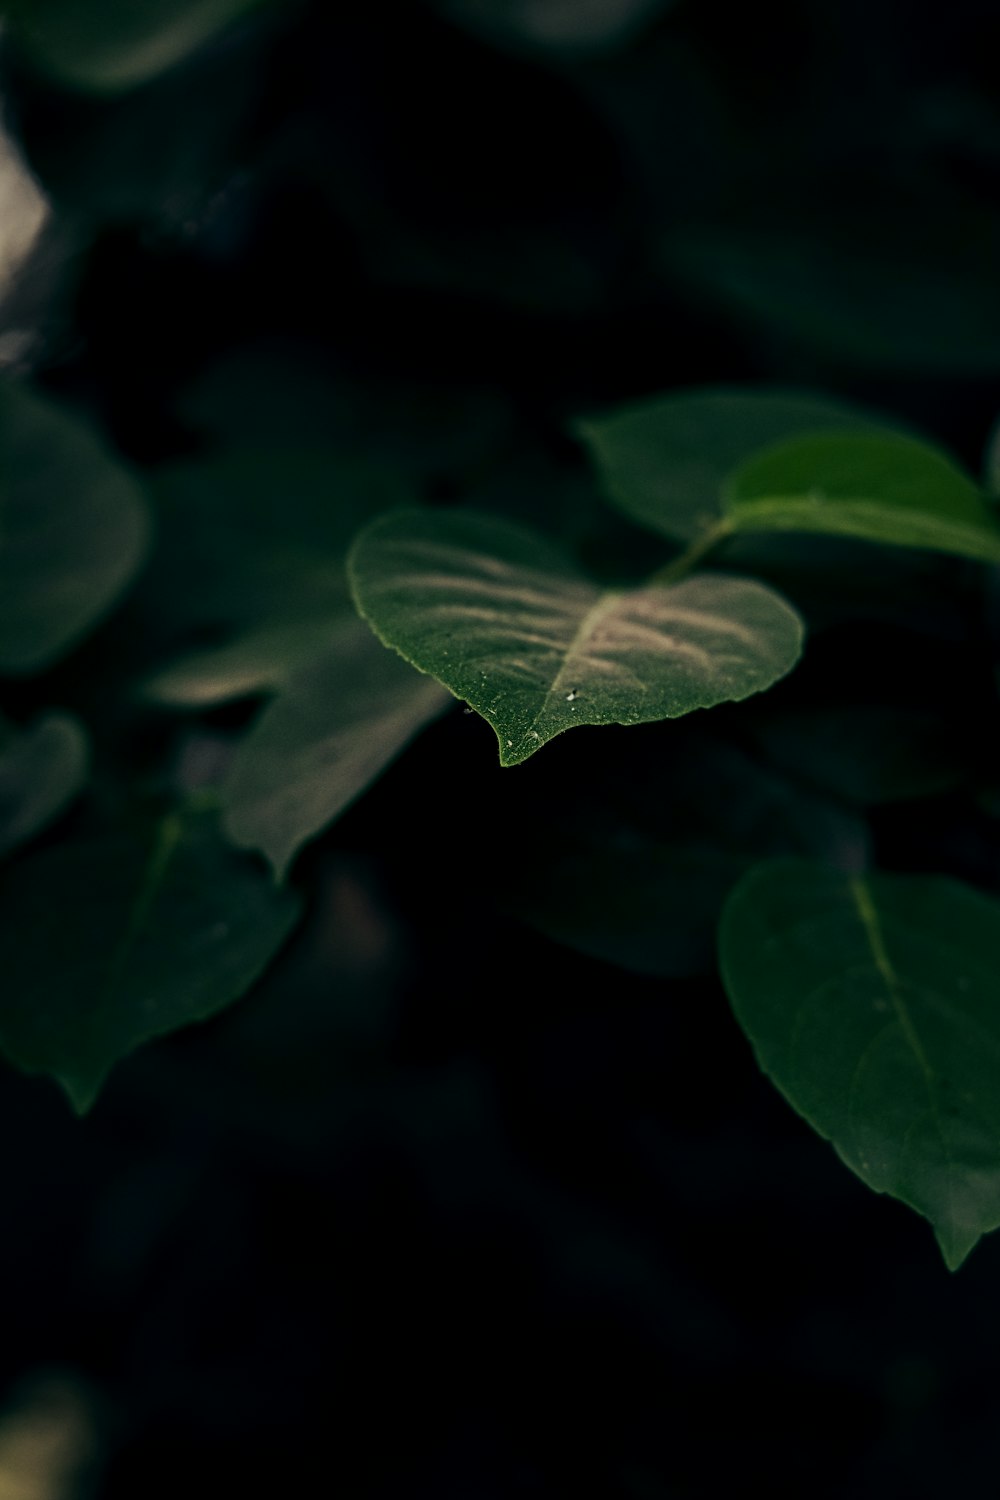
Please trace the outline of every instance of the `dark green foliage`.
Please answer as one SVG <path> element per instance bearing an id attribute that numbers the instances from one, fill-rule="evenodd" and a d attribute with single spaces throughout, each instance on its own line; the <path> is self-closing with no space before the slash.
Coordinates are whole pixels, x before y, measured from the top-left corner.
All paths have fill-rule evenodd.
<path id="1" fill-rule="evenodd" d="M 60 1082 L 79 1111 L 89 1109 L 112 1066 L 144 1041 L 209 1016 L 243 993 L 286 939 L 300 912 L 295 894 L 276 889 L 266 877 L 228 849 L 215 832 L 210 815 L 172 812 L 154 823 L 67 843 L 29 858 L 7 874 L 3 890 L 4 924 L 0 947 L 4 984 L 0 1010 L 0 1042 L 9 1057 L 27 1071 L 48 1073 Z"/>
<path id="2" fill-rule="evenodd" d="M 8 1150 L 0 1272 L 14 1297 L 0 1352 L 0 1494 L 20 1374 L 41 1362 L 86 1372 L 94 1397 L 94 1472 L 35 1486 L 71 1500 L 328 1489 L 361 1500 L 710 1497 L 750 1486 L 778 1500 L 917 1500 L 992 1483 L 993 1295 L 999 1240 L 1000 580 L 998 11 L 971 0 L 935 12 L 802 0 L 755 8 L 702 0 L 269 0 L 0 0 L 0 1107 Z"/>
<path id="3" fill-rule="evenodd" d="M 802 862 L 763 865 L 736 888 L 724 913 L 720 948 L 723 973 L 737 1016 L 750 1037 L 761 1066 L 798 1110 L 833 1143 L 846 1163 L 871 1187 L 898 1196 L 931 1219 L 948 1266 L 958 1267 L 983 1233 L 1000 1226 L 1000 1095 L 996 1086 L 1000 1033 L 996 1001 L 1000 940 L 997 903 L 956 882 L 933 878 L 846 875 Z"/>

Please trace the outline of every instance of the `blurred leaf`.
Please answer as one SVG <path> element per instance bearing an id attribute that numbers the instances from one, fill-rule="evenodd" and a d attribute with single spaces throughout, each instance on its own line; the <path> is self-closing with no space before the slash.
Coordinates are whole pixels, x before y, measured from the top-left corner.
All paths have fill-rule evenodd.
<path id="1" fill-rule="evenodd" d="M 161 471 L 153 480 L 153 495 L 159 506 L 161 540 L 141 592 L 153 627 L 162 629 L 165 621 L 186 632 L 245 633 L 263 631 L 274 642 L 273 628 L 351 612 L 343 561 L 351 539 L 360 526 L 377 513 L 412 497 L 409 488 L 390 470 L 344 458 L 338 450 L 290 447 L 241 448 L 198 462 L 183 463 Z M 274 657 L 274 646 L 268 645 L 263 654 Z"/>
<path id="2" fill-rule="evenodd" d="M 672 717 L 762 691 L 791 669 L 800 654 L 802 632 L 799 618 L 778 594 L 750 580 L 706 573 L 672 584 L 615 592 L 597 587 L 543 538 L 483 515 L 411 511 L 383 517 L 361 533 L 350 554 L 349 571 L 357 605 L 380 638 L 471 705 L 491 723 L 498 737 L 501 765 L 517 765 L 558 734 L 579 724 L 637 723 Z"/>
<path id="3" fill-rule="evenodd" d="M 341 621 L 335 617 L 266 625 L 241 635 L 219 647 L 192 652 L 152 676 L 143 685 L 144 696 L 166 706 L 191 709 L 208 708 L 243 698 L 276 692 L 303 665 L 320 654 Z M 352 612 L 348 624 L 356 620 Z"/>
<path id="4" fill-rule="evenodd" d="M 6 855 L 38 834 L 67 807 L 82 789 L 88 773 L 89 749 L 86 733 L 77 720 L 65 714 L 51 713 L 27 729 L 0 737 L 0 856 Z"/>
<path id="5" fill-rule="evenodd" d="M 0 124 L 0 300 L 5 300 L 13 289 L 17 275 L 31 253 L 50 216 L 48 200 L 29 168 L 20 149 L 11 134 Z M 3 342 L 0 342 L 0 362 L 5 363 Z"/>
<path id="6" fill-rule="evenodd" d="M 744 878 L 727 903 L 721 930 L 721 964 L 730 999 L 764 1072 L 870 1187 L 897 1197 L 931 1220 L 948 1267 L 957 1268 L 984 1233 L 1000 1226 L 1000 1030 L 996 1002 L 1000 955 L 1000 911 L 995 903 L 960 883 L 941 878 L 888 876 L 851 878 L 803 861 L 781 861 L 761 867 Z"/>
<path id="7" fill-rule="evenodd" d="M 6 979 L 0 1005 L 0 1047 L 22 1070 L 50 1075 L 62 1085 L 79 1113 L 89 1109 L 113 1065 L 147 1040 L 212 1015 L 244 994 L 285 940 L 300 914 L 297 896 L 279 888 L 249 860 L 232 852 L 220 839 L 208 814 L 170 815 L 146 831 L 65 844 L 18 862 L 5 876 L 2 896 L 5 918 L 0 935 L 0 966 Z"/>
<path id="8" fill-rule="evenodd" d="M 677 541 L 690 541 L 720 521 L 723 484 L 734 469 L 757 450 L 804 432 L 873 427 L 875 418 L 849 405 L 817 396 L 750 388 L 715 388 L 657 396 L 575 424 L 595 466 L 608 499 L 640 524 Z"/>
<path id="9" fill-rule="evenodd" d="M 0 673 L 25 674 L 41 670 L 66 652 L 110 610 L 138 570 L 148 545 L 149 523 L 144 497 L 133 479 L 83 422 L 32 394 L 8 384 L 0 394 Z"/>
<path id="10" fill-rule="evenodd" d="M 666 268 L 673 277 L 703 291 L 755 327 L 786 339 L 793 348 L 814 350 L 828 367 L 846 365 L 903 373 L 986 376 L 1000 369 L 1000 299 L 994 274 L 998 224 L 955 194 L 887 192 L 883 174 L 879 202 L 862 196 L 840 180 L 812 184 L 826 199 L 825 205 L 802 207 L 802 184 L 787 184 L 785 197 L 767 197 L 763 186 L 747 219 L 673 230 L 665 247 Z M 789 203 L 796 204 L 796 217 L 789 217 Z"/>
<path id="11" fill-rule="evenodd" d="M 7 7 L 16 38 L 34 63 L 63 83 L 97 94 L 115 94 L 146 82 L 177 64 L 263 0 L 254 0 L 124 0 L 7 0 Z"/>
<path id="12" fill-rule="evenodd" d="M 753 735 L 771 762 L 808 785 L 863 807 L 934 794 L 957 784 L 968 768 L 967 752 L 963 756 L 960 732 L 948 721 L 931 712 L 895 705 L 835 703 L 761 713 Z"/>
<path id="13" fill-rule="evenodd" d="M 728 478 L 724 494 L 725 511 L 737 531 L 798 531 L 857 537 L 870 541 L 949 552 L 987 562 L 1000 562 L 1000 525 L 975 486 L 944 454 L 903 434 L 831 433 L 797 438 L 754 454 Z"/>
<path id="14" fill-rule="evenodd" d="M 266 708 L 239 747 L 222 794 L 226 831 L 238 846 L 263 850 L 282 879 L 300 847 L 328 824 L 369 786 L 417 733 L 436 718 L 454 701 L 445 690 L 386 649 L 363 622 L 355 618 L 328 649 L 290 677 L 276 700 Z"/>
<path id="15" fill-rule="evenodd" d="M 714 968 L 717 925 L 725 898 L 740 876 L 761 859 L 778 854 L 809 856 L 852 867 L 862 864 L 868 851 L 867 831 L 859 818 L 755 762 L 747 754 L 699 730 L 681 734 L 682 725 L 670 725 L 671 735 L 639 754 L 611 751 L 577 797 L 568 786 L 542 787 L 521 814 L 532 826 L 533 854 L 500 876 L 500 899 L 516 916 L 569 947 L 635 972 L 671 978 L 711 973 Z M 519 811 L 515 804 L 508 827 L 515 827 Z"/>

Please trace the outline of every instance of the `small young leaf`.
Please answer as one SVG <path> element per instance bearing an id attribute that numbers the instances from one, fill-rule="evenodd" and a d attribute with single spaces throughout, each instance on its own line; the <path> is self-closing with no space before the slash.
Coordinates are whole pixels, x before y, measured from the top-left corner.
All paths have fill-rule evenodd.
<path id="1" fill-rule="evenodd" d="M 350 555 L 348 569 L 358 608 L 382 640 L 484 715 L 497 733 L 502 765 L 517 765 L 558 734 L 577 725 L 630 724 L 675 717 L 764 690 L 791 669 L 801 652 L 802 628 L 798 615 L 775 592 L 753 581 L 704 573 L 673 584 L 614 591 L 599 588 L 544 539 L 484 515 L 412 511 L 382 517 L 360 535 Z"/>
<path id="2" fill-rule="evenodd" d="M 797 438 L 755 454 L 730 477 L 725 489 L 726 511 L 735 529 L 742 531 L 799 531 L 855 537 L 871 541 L 949 552 L 988 562 L 1000 562 L 1000 526 L 975 485 L 944 454 L 903 434 L 830 433 Z"/>
<path id="3" fill-rule="evenodd" d="M 61 845 L 18 862 L 3 878 L 0 964 L 5 981 L 0 1002 L 0 1049 L 23 1070 L 55 1077 L 80 1113 L 90 1108 L 112 1066 L 143 1042 L 215 1013 L 244 993 L 285 940 L 299 916 L 299 899 L 223 844 L 207 814 L 171 815 L 150 830 Z"/>
<path id="4" fill-rule="evenodd" d="M 749 389 L 721 388 L 659 396 L 577 424 L 577 430 L 587 448 L 609 500 L 638 523 L 679 542 L 690 541 L 717 524 L 722 517 L 721 494 L 727 476 L 757 450 L 802 433 L 834 429 L 866 429 L 876 424 L 871 416 L 844 403 L 817 397 Z"/>
<path id="5" fill-rule="evenodd" d="M 128 0 L 25 0 L 10 0 L 9 8 L 17 37 L 36 64 L 63 82 L 101 94 L 115 94 L 148 81 L 184 59 L 261 0 L 144 0 L 140 5 Z"/>
<path id="6" fill-rule="evenodd" d="M 27 729 L 0 742 L 0 856 L 6 855 L 39 833 L 64 810 L 80 791 L 87 777 L 89 749 L 86 733 L 76 719 L 64 714 L 54 713 L 46 716 Z"/>
<path id="7" fill-rule="evenodd" d="M 141 565 L 148 543 L 149 525 L 145 501 L 137 485 L 85 424 L 42 399 L 8 385 L 0 390 L 0 673 L 25 674 L 42 669 L 66 652 L 107 613 Z"/>
<path id="8" fill-rule="evenodd" d="M 240 746 L 222 793 L 226 831 L 238 846 L 262 850 L 281 879 L 300 848 L 356 799 L 419 731 L 440 715 L 453 701 L 445 690 L 386 649 L 357 618 L 336 644 L 292 676 L 276 700 L 268 706 Z"/>
<path id="9" fill-rule="evenodd" d="M 944 878 L 887 876 L 852 878 L 802 860 L 764 864 L 744 878 L 727 903 L 721 927 L 721 965 L 731 1003 L 765 1073 L 868 1186 L 899 1198 L 931 1220 L 948 1267 L 956 1269 L 984 1233 L 1000 1226 L 1000 1018 L 996 1002 L 1000 955 L 1000 907 L 961 883 Z"/>

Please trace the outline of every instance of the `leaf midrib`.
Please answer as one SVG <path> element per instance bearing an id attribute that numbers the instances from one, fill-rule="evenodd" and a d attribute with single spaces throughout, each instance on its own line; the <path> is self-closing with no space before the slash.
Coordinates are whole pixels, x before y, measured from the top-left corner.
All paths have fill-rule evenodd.
<path id="1" fill-rule="evenodd" d="M 601 621 L 616 608 L 623 596 L 620 592 L 608 591 L 601 594 L 585 613 L 563 655 L 562 662 L 550 686 L 540 707 L 534 716 L 527 732 L 531 734 L 548 714 L 552 700 L 566 688 L 572 674 L 572 664 L 575 658 L 581 654 L 584 643 L 593 635 Z"/>

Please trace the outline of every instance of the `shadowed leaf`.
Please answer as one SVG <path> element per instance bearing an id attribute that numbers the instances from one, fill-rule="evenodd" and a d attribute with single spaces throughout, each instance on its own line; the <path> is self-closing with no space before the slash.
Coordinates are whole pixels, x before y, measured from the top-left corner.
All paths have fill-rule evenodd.
<path id="1" fill-rule="evenodd" d="M 761 1067 L 797 1110 L 834 1145 L 845 1162 L 871 1187 L 899 1198 L 931 1220 L 948 1267 L 956 1269 L 983 1234 L 1000 1226 L 1000 1019 L 996 1003 L 1000 956 L 1000 907 L 959 882 L 941 878 L 889 876 L 852 878 L 804 861 L 778 861 L 751 872 L 734 891 L 723 915 L 720 950 L 723 976 L 737 1018 L 751 1040 Z"/>
<path id="2" fill-rule="evenodd" d="M 88 772 L 89 749 L 86 733 L 76 720 L 65 714 L 53 713 L 0 742 L 0 856 L 8 854 L 40 832 L 68 806 L 83 787 Z"/>
<path id="3" fill-rule="evenodd" d="M 89 1110 L 112 1066 L 145 1041 L 211 1015 L 242 996 L 285 940 L 299 915 L 299 899 L 220 841 L 209 815 L 172 815 L 147 830 L 62 845 L 19 862 L 4 876 L 2 899 L 5 917 L 0 936 L 4 988 L 0 1003 L 0 1048 L 25 1071 L 50 1075 L 62 1085 L 78 1112 Z"/>
<path id="4" fill-rule="evenodd" d="M 0 393 L 0 673 L 25 674 L 41 670 L 65 653 L 104 617 L 136 574 L 148 544 L 149 520 L 143 496 L 136 483 L 83 422 L 32 394 L 7 385 Z"/>

